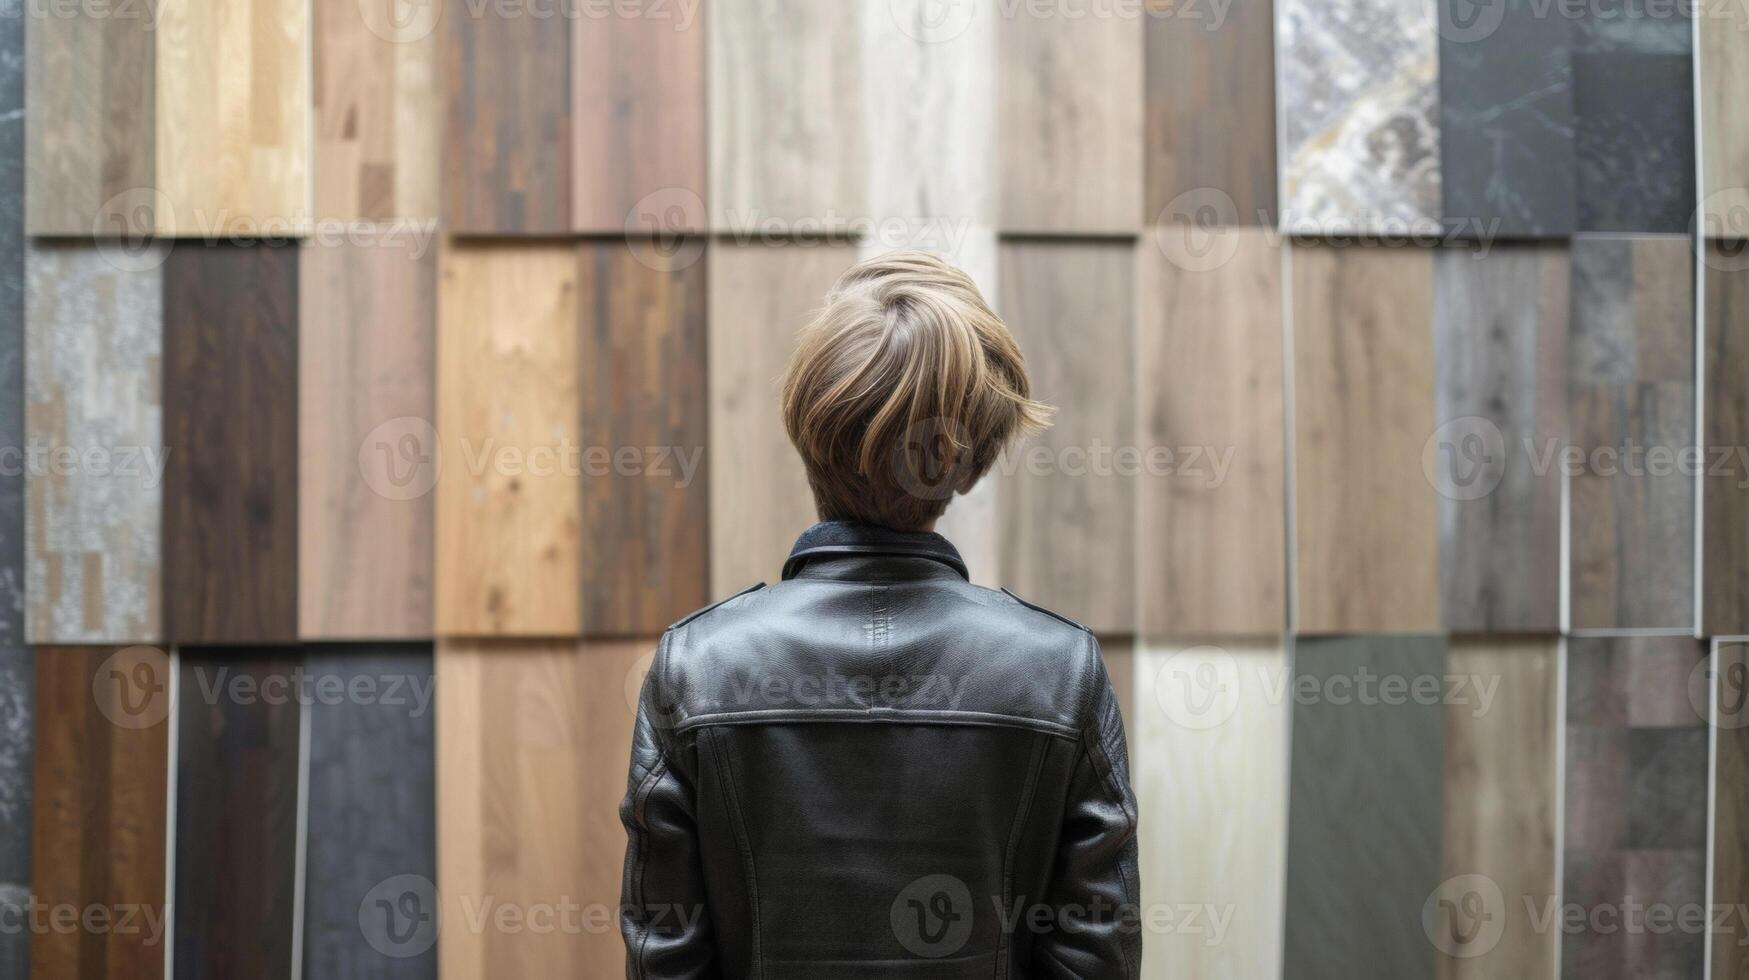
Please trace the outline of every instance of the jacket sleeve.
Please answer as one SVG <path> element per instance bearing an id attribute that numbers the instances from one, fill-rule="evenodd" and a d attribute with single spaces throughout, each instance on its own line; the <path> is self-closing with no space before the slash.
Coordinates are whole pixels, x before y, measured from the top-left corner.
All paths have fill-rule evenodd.
<path id="1" fill-rule="evenodd" d="M 669 731 L 670 710 L 661 693 L 665 649 L 660 651 L 643 685 L 635 726 L 627 792 L 619 811 L 628 836 L 620 910 L 621 929 L 627 948 L 627 977 L 631 980 L 678 980 L 682 978 L 714 978 L 720 975 L 703 880 L 696 817 L 694 784 Z"/>
<path id="2" fill-rule="evenodd" d="M 1041 975 L 1056 977 L 1138 978 L 1141 966 L 1141 918 L 1137 839 L 1138 813 L 1129 778 L 1129 764 L 1122 718 L 1095 642 L 1090 639 L 1098 666 L 1093 708 L 1078 745 L 1078 760 L 1072 773 L 1047 903 L 1056 913 L 1056 927 L 1037 937 L 1034 948 Z"/>

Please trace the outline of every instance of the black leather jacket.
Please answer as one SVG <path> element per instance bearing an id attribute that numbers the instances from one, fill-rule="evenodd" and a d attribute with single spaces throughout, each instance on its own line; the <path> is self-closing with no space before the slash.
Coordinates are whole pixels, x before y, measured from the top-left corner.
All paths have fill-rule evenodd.
<path id="1" fill-rule="evenodd" d="M 620 917 L 632 978 L 843 978 L 1138 977 L 1141 952 L 1134 804 L 1122 720 L 1094 637 L 1086 629 L 1005 593 L 972 586 L 956 550 L 939 535 L 826 522 L 798 539 L 777 586 L 756 586 L 669 628 L 643 687 L 622 818 L 629 834 Z"/>

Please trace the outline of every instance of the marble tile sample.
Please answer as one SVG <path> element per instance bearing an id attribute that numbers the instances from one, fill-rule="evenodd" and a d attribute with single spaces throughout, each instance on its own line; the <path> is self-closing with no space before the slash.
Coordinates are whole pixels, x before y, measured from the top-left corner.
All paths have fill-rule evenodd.
<path id="1" fill-rule="evenodd" d="M 1572 20 L 1577 210 L 1578 231 L 1686 233 L 1693 217 L 1695 180 L 1692 58 L 1692 27 L 1685 4 L 1588 5 L 1584 14 Z"/>

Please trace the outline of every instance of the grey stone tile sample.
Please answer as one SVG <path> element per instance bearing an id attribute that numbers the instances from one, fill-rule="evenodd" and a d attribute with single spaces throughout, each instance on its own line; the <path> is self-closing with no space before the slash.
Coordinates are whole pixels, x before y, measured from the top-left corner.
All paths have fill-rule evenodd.
<path id="1" fill-rule="evenodd" d="M 0 905 L 22 901 L 28 895 L 30 880 L 34 670 L 24 640 L 24 586 L 23 563 L 24 479 L 15 454 L 24 444 L 23 391 L 23 267 L 24 39 L 26 18 L 18 0 L 0 3 Z M 0 976 L 28 976 L 30 933 L 14 929 L 0 931 Z"/>
<path id="2" fill-rule="evenodd" d="M 1611 4 L 1599 9 L 1587 4 L 1586 12 L 1572 21 L 1577 213 L 1579 231 L 1684 232 L 1689 229 L 1695 205 L 1695 138 L 1693 118 L 1692 25 L 1683 4 Z"/>

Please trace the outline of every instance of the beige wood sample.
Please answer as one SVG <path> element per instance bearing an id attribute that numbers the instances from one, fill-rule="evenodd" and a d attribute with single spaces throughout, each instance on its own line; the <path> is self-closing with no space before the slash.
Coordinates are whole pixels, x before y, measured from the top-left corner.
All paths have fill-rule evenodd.
<path id="1" fill-rule="evenodd" d="M 1742 97 L 1749 89 L 1749 35 L 1739 9 L 1733 15 L 1698 15 L 1698 70 L 1697 88 L 1702 184 L 1703 234 L 1712 238 L 1749 239 L 1749 120 L 1742 111 Z"/>
<path id="2" fill-rule="evenodd" d="M 444 98 L 438 79 L 439 32 L 429 28 L 422 0 L 313 0 L 313 94 L 315 212 L 318 217 L 338 220 L 403 218 L 435 221 L 439 208 L 438 185 L 442 155 Z"/>

